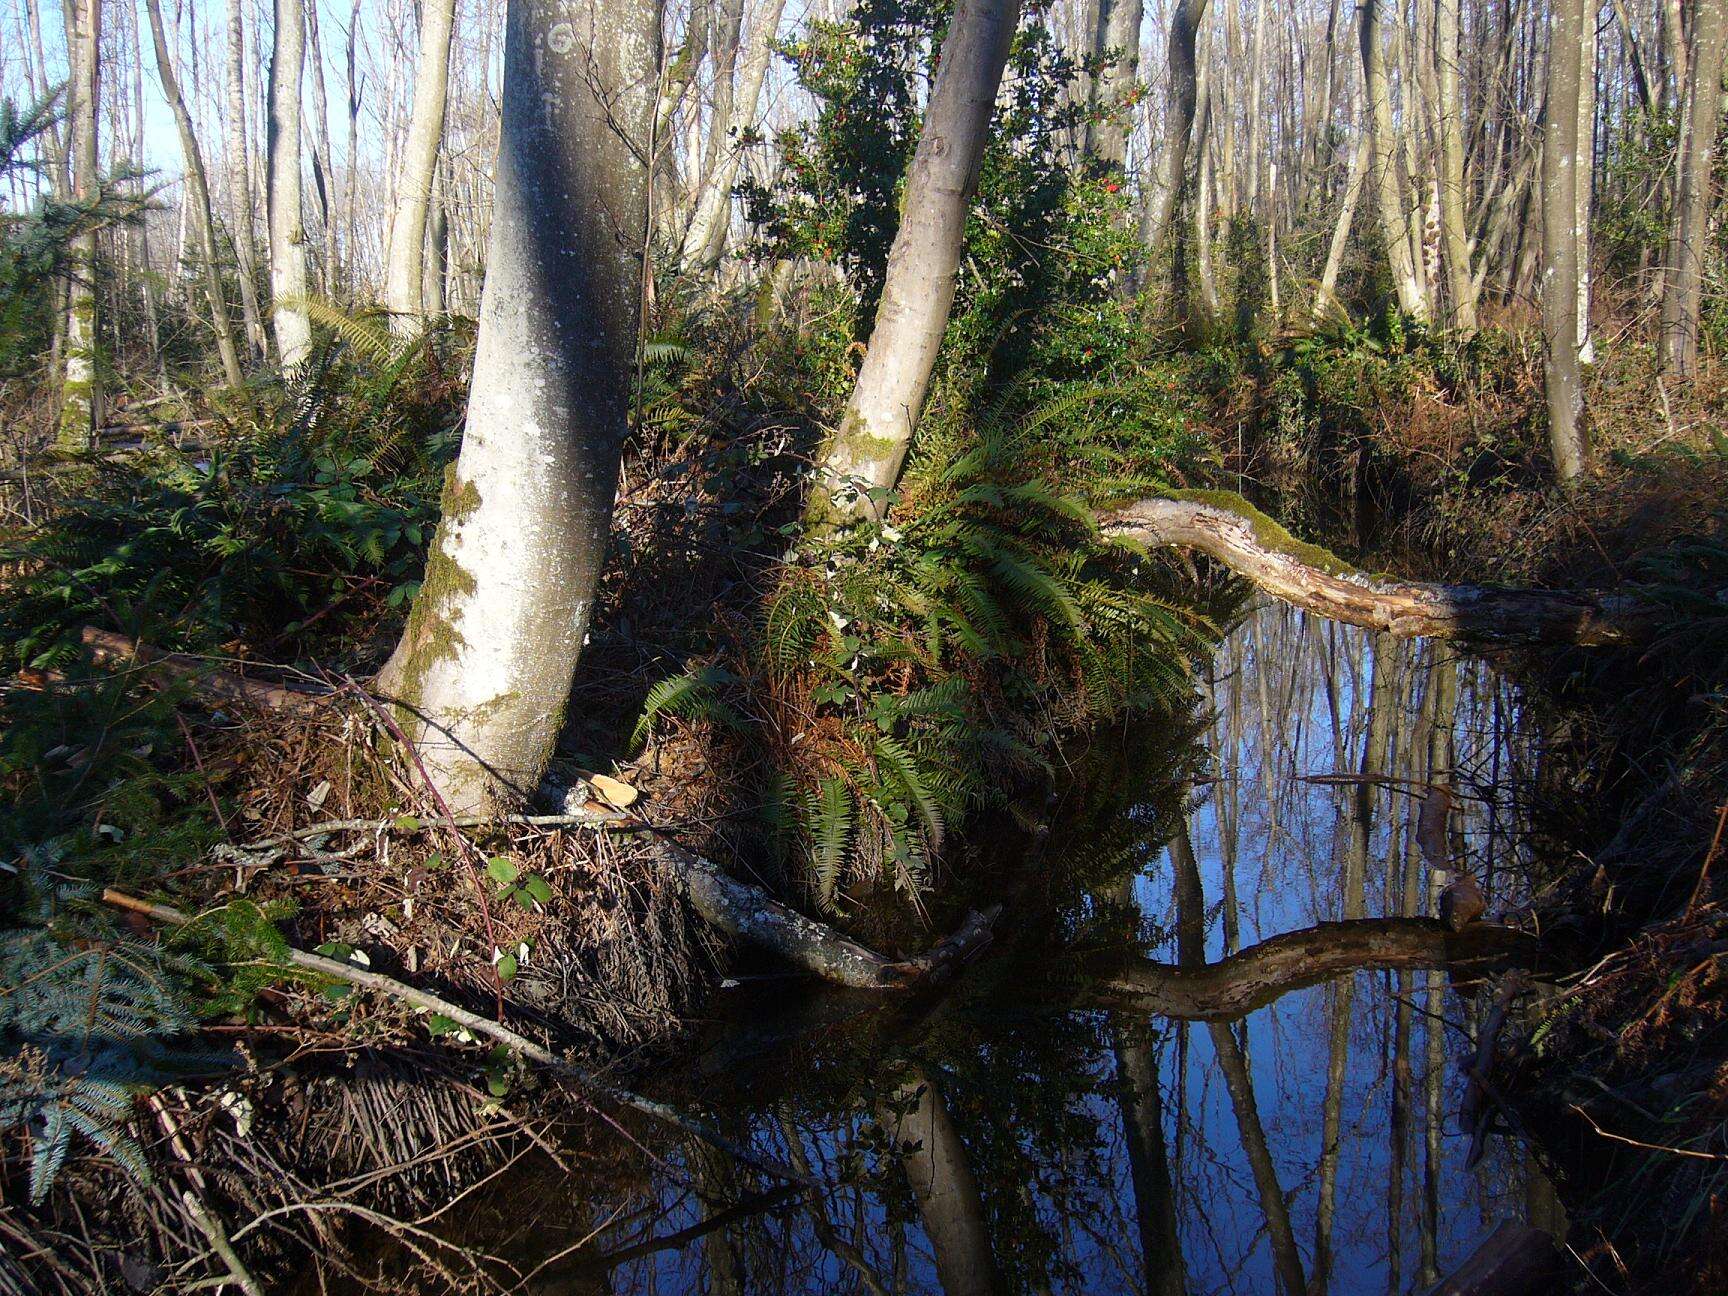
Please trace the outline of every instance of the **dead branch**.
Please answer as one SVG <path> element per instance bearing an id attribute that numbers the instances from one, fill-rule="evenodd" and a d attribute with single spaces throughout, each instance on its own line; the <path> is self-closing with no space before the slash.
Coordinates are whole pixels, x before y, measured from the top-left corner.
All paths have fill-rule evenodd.
<path id="1" fill-rule="evenodd" d="M 1183 1019 L 1226 1020 L 1240 1017 L 1290 992 L 1354 971 L 1400 968 L 1469 968 L 1476 970 L 1528 958 L 1533 952 L 1534 939 L 1515 929 L 1482 922 L 1455 933 L 1438 920 L 1427 918 L 1387 918 L 1328 922 L 1268 939 L 1217 962 L 1190 968 L 1145 961 L 1107 968 L 1087 986 L 1084 997 L 1090 1002 Z"/>
<path id="2" fill-rule="evenodd" d="M 1377 576 L 1345 564 L 1319 549 L 1294 541 L 1275 523 L 1238 497 L 1212 492 L 1201 498 L 1144 499 L 1101 517 L 1104 533 L 1152 546 L 1197 548 L 1283 601 L 1336 620 L 1405 637 L 1424 637 L 1504 644 L 1557 643 L 1600 645 L 1634 642 L 1648 635 L 1652 622 L 1646 606 L 1630 596 L 1588 591 L 1525 590 L 1496 586 L 1430 584 Z"/>
<path id="3" fill-rule="evenodd" d="M 260 681 L 214 665 L 200 657 L 160 650 L 113 632 L 87 626 L 81 630 L 81 639 L 95 665 L 112 668 L 139 667 L 150 673 L 189 684 L 198 695 L 220 702 L 236 703 L 264 709 L 306 711 L 322 706 L 332 695 L 327 692 Z"/>
<path id="4" fill-rule="evenodd" d="M 675 1127 L 769 1174 L 806 1187 L 816 1187 L 812 1181 L 771 1157 L 741 1146 L 700 1119 L 686 1115 L 673 1107 L 620 1086 L 562 1058 L 507 1027 L 424 990 L 349 963 L 290 947 L 287 960 L 295 967 L 379 993 L 425 1011 L 438 1013 L 471 1031 L 499 1043 L 516 1056 L 532 1061 L 569 1079 L 589 1095 L 637 1111 Z M 152 903 L 107 887 L 101 895 L 104 902 L 168 925 L 184 926 L 193 920 L 189 915 L 170 906 Z"/>

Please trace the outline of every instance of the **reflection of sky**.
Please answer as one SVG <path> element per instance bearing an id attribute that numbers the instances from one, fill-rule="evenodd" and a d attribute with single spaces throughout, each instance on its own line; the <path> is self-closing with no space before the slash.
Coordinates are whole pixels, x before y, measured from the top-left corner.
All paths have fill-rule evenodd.
<path id="1" fill-rule="evenodd" d="M 1359 769 L 1369 697 L 1372 650 L 1367 634 L 1268 604 L 1222 647 L 1214 667 L 1216 723 L 1212 738 L 1220 779 L 1191 818 L 1191 835 L 1208 903 L 1207 958 L 1225 954 L 1221 906 L 1229 821 L 1235 820 L 1234 869 L 1243 944 L 1340 916 L 1344 793 L 1297 778 Z M 1257 1194 L 1207 1030 L 1190 1026 L 1183 1163 L 1172 1171 L 1180 1186 L 1183 1246 L 1192 1291 L 1271 1291 L 1271 1258 Z M 1333 1234 L 1333 1292 L 1387 1291 L 1394 974 L 1356 974 Z M 1317 987 L 1293 993 L 1248 1018 L 1247 1046 L 1260 1112 L 1307 1272 L 1311 1273 L 1332 992 Z M 1469 1139 L 1455 1122 L 1462 1090 L 1455 1063 L 1466 1037 L 1447 1030 L 1437 1234 L 1440 1271 L 1459 1261 L 1497 1220 L 1522 1208 L 1494 1186 L 1507 1178 L 1490 1155 L 1475 1175 L 1463 1170 Z M 1460 663 L 1456 766 L 1467 780 L 1506 770 L 1511 754 L 1492 734 L 1496 702 L 1502 719 L 1513 713 L 1509 693 L 1477 662 Z M 1423 1197 L 1423 1081 L 1427 1073 L 1423 977 L 1413 973 L 1412 1126 L 1399 1237 L 1405 1291 L 1416 1285 L 1419 1219 Z M 1368 863 L 1367 914 L 1386 915 L 1385 868 L 1396 828 L 1402 851 L 1415 802 L 1381 793 Z M 1168 857 L 1141 879 L 1139 894 L 1145 911 L 1174 927 Z M 1400 641 L 1390 651 L 1420 689 L 1429 675 L 1432 648 Z M 1425 740 L 1395 746 L 1389 768 L 1410 778 L 1427 778 Z M 1179 1073 L 1172 1028 L 1161 1060 L 1171 1144 Z M 1460 813 L 1470 859 L 1486 849 L 1488 815 L 1476 804 Z M 1443 1010 L 1448 1022 L 1462 1025 L 1467 1005 L 1448 993 Z M 1408 716 L 1420 713 L 1408 679 L 1397 700 Z M 1496 835 L 1504 834 L 1504 810 L 1496 814 Z M 1173 940 L 1161 957 L 1175 961 Z"/>
<path id="2" fill-rule="evenodd" d="M 943 1093 L 981 1187 L 998 1264 L 1018 1279 L 1010 1288 L 1105 1294 L 1143 1289 L 1139 1235 L 1107 1017 L 1096 1012 L 1061 1016 L 1022 1002 L 1013 976 L 984 1003 L 957 1005 L 944 1020 Z M 1208 959 L 1224 955 L 1221 905 L 1230 822 L 1243 945 L 1340 915 L 1344 794 L 1297 778 L 1359 766 L 1372 661 L 1366 637 L 1274 608 L 1260 611 L 1220 649 L 1216 664 L 1214 745 L 1220 778 L 1191 815 L 1191 834 L 1206 891 Z M 1264 1216 L 1231 1101 L 1205 1025 L 1186 1027 L 1186 1082 L 1179 1072 L 1178 1027 L 1156 1022 L 1165 1139 L 1176 1187 L 1181 1247 L 1191 1293 L 1273 1293 L 1273 1265 Z M 1357 974 L 1344 1087 L 1330 1292 L 1387 1292 L 1394 975 Z M 1259 1112 L 1306 1273 L 1312 1275 L 1333 990 L 1319 986 L 1292 994 L 1247 1019 L 1246 1044 Z M 613 1292 L 865 1292 L 852 1263 L 826 1247 L 803 1203 L 746 1217 L 725 1232 L 635 1259 L 610 1274 Z M 843 1184 L 871 1102 L 851 1080 L 835 1095 L 805 1062 L 779 1062 L 788 1106 L 752 1109 L 722 1075 L 710 1084 L 722 1125 L 787 1159 L 785 1114 L 796 1111 L 804 1155 L 823 1183 Z M 1460 1032 L 1447 1030 L 1435 1233 L 1440 1272 L 1458 1263 L 1498 1219 L 1522 1214 L 1522 1173 L 1497 1142 L 1477 1172 L 1463 1169 L 1469 1138 L 1458 1130 Z M 828 1227 L 887 1291 L 940 1292 L 936 1267 L 899 1173 L 890 1165 L 885 1182 L 835 1188 L 824 1200 Z M 527 1269 L 622 1212 L 597 1238 L 607 1252 L 701 1224 L 705 1211 L 690 1190 L 661 1183 L 657 1200 L 603 1194 L 577 1211 L 553 1208 L 561 1232 L 517 1223 Z M 1493 718 L 1514 715 L 1513 696 L 1478 664 L 1462 665 L 1455 737 L 1462 784 L 1512 762 L 1513 744 L 1493 741 Z M 1419 1224 L 1423 1207 L 1425 1034 L 1422 974 L 1413 974 L 1411 1125 L 1399 1229 L 1403 1292 L 1418 1290 Z M 1369 859 L 1368 914 L 1384 913 L 1385 864 L 1395 838 L 1402 850 L 1414 800 L 1381 793 Z M 1174 928 L 1168 855 L 1160 849 L 1138 885 L 1141 908 L 1161 931 Z M 768 1181 L 716 1168 L 713 1157 L 663 1153 L 727 1202 Z M 1417 717 L 1431 649 L 1398 644 L 1400 708 Z M 1425 779 L 1427 746 L 1395 726 L 1391 770 Z M 1480 874 L 1489 817 L 1478 803 L 1454 824 Z M 1446 1020 L 1463 1025 L 1467 1005 L 1448 993 Z M 726 1285 L 728 1250 L 736 1257 L 743 1285 Z M 866 1078 L 879 1068 L 869 1056 L 850 1063 Z M 1055 1248 L 1055 1261 L 1026 1260 L 1045 1245 Z M 1496 813 L 1496 835 L 1505 836 L 1505 808 Z"/>

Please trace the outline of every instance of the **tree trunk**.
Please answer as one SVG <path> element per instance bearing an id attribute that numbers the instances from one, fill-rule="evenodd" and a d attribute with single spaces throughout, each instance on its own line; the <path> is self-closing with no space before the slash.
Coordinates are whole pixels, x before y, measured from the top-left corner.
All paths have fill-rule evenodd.
<path id="1" fill-rule="evenodd" d="M 1470 263 L 1470 248 L 1466 225 L 1466 186 L 1462 96 L 1460 72 L 1460 0 L 1436 0 L 1436 46 L 1440 172 L 1439 196 L 1450 325 L 1464 335 L 1477 331 L 1477 293 Z"/>
<path id="2" fill-rule="evenodd" d="M 1131 108 L 1122 101 L 1138 77 L 1140 31 L 1143 15 L 1143 0 L 1099 0 L 1097 22 L 1101 46 L 1105 52 L 1116 51 L 1099 71 L 1094 88 L 1095 99 L 1106 114 L 1105 120 L 1088 122 L 1087 153 L 1109 167 L 1120 168 L 1125 163 L 1127 141 L 1132 124 Z"/>
<path id="3" fill-rule="evenodd" d="M 312 62 L 313 122 L 316 133 L 316 142 L 312 156 L 324 245 L 323 280 L 325 294 L 332 299 L 339 294 L 342 282 L 339 261 L 337 231 L 337 199 L 324 72 L 324 59 L 316 3 L 306 8 L 306 28 Z"/>
<path id="4" fill-rule="evenodd" d="M 1370 133 L 1359 128 L 1357 140 L 1352 150 L 1344 192 L 1337 221 L 1334 227 L 1313 308 L 1313 315 L 1316 320 L 1322 318 L 1328 309 L 1341 308 L 1336 296 L 1336 285 L 1369 166 L 1371 146 Z"/>
<path id="5" fill-rule="evenodd" d="M 721 264 L 731 217 L 732 193 L 743 157 L 744 138 L 754 129 L 761 93 L 774 53 L 774 47 L 785 0 L 766 0 L 749 37 L 749 46 L 730 98 L 729 113 L 724 124 L 717 120 L 713 129 L 724 129 L 720 154 L 700 194 L 684 243 L 684 261 L 689 270 L 710 274 Z"/>
<path id="6" fill-rule="evenodd" d="M 509 0 L 503 102 L 489 253 L 463 447 L 450 475 L 424 581 L 400 644 L 379 678 L 379 689 L 400 703 L 423 764 L 452 807 L 464 812 L 516 803 L 534 792 L 557 738 L 605 556 L 639 326 L 648 199 L 647 158 L 659 64 L 659 6 L 651 0 Z"/>
<path id="7" fill-rule="evenodd" d="M 233 387 L 241 386 L 244 380 L 218 264 L 213 213 L 206 172 L 192 122 L 175 73 L 158 0 L 145 0 L 160 83 L 178 129 L 184 163 L 187 197 L 197 229 L 204 285 L 211 309 L 213 326 L 226 381 Z"/>
<path id="8" fill-rule="evenodd" d="M 1419 320 L 1427 319 L 1427 299 L 1418 276 L 1407 227 L 1408 205 L 1405 187 L 1400 177 L 1398 154 L 1401 136 L 1394 124 L 1391 101 L 1380 36 L 1380 0 L 1363 0 L 1360 41 L 1378 207 L 1383 240 L 1401 311 Z"/>
<path id="9" fill-rule="evenodd" d="M 226 165 L 242 311 L 249 348 L 254 359 L 268 354 L 268 341 L 257 296 L 258 251 L 255 233 L 244 82 L 245 42 L 241 0 L 227 0 Z"/>
<path id="10" fill-rule="evenodd" d="M 102 417 L 102 394 L 98 352 L 100 323 L 96 287 L 97 235 L 91 226 L 72 243 L 61 412 L 57 444 L 64 453 L 86 454 Z M 70 72 L 68 87 L 68 144 L 73 196 L 79 202 L 92 203 L 99 197 L 98 154 L 101 30 L 101 0 L 66 0 L 66 35 Z"/>
<path id="11" fill-rule="evenodd" d="M 1728 0 L 1698 0 L 1693 25 L 1690 108 L 1681 145 L 1679 186 L 1669 239 L 1662 307 L 1662 349 L 1665 368 L 1675 376 L 1690 376 L 1696 368 L 1704 260 L 1707 249 L 1716 135 L 1720 121 L 1721 83 L 1725 31 L 1728 27 Z"/>
<path id="12" fill-rule="evenodd" d="M 421 307 L 424 318 L 433 319 L 446 315 L 448 308 L 447 280 L 448 276 L 450 229 L 448 206 L 448 157 L 443 155 L 434 171 L 433 185 L 428 208 L 421 292 Z"/>
<path id="13" fill-rule="evenodd" d="M 1554 0 L 1550 26 L 1550 63 L 1543 133 L 1542 221 L 1545 262 L 1542 278 L 1542 309 L 1546 349 L 1546 387 L 1550 445 L 1555 473 L 1563 485 L 1572 486 L 1584 472 L 1587 454 L 1583 426 L 1583 391 L 1578 332 L 1579 262 L 1584 232 L 1578 228 L 1577 186 L 1588 181 L 1577 174 L 1581 56 L 1585 15 L 1585 0 Z"/>
<path id="14" fill-rule="evenodd" d="M 1207 0 L 1177 0 L 1171 19 L 1167 46 L 1169 64 L 1164 144 L 1159 156 L 1156 181 L 1147 195 L 1143 240 L 1150 254 L 1156 258 L 1166 233 L 1171 228 L 1186 179 L 1188 154 L 1198 105 L 1197 36 L 1205 16 Z"/>
<path id="15" fill-rule="evenodd" d="M 1016 24 L 1019 0 L 959 0 L 943 44 L 939 69 L 908 178 L 902 219 L 892 248 L 867 353 L 854 390 L 819 473 L 811 503 L 813 517 L 829 520 L 881 518 L 917 427 L 953 300 L 968 208 L 978 180 L 988 127 Z"/>
<path id="16" fill-rule="evenodd" d="M 390 261 L 387 271 L 387 301 L 392 330 L 403 337 L 418 333 L 426 313 L 423 289 L 425 245 L 429 211 L 443 135 L 455 0 L 421 0 L 419 61 L 415 81 L 411 119 L 398 183 L 397 198 L 390 234 Z"/>
<path id="17" fill-rule="evenodd" d="M 303 0 L 274 0 L 274 26 L 269 75 L 269 117 L 266 148 L 268 172 L 268 211 L 272 313 L 279 359 L 285 373 L 293 373 L 308 355 L 311 342 L 310 322 L 303 303 L 308 291 L 302 199 L 301 148 L 301 92 L 305 38 Z"/>
<path id="18" fill-rule="evenodd" d="M 896 1110 L 882 1112 L 881 1122 L 890 1135 L 893 1149 L 901 1163 L 934 1257 L 939 1281 L 945 1296 L 995 1296 L 999 1287 L 983 1205 L 963 1143 L 932 1076 L 916 1068 L 892 1100 Z"/>

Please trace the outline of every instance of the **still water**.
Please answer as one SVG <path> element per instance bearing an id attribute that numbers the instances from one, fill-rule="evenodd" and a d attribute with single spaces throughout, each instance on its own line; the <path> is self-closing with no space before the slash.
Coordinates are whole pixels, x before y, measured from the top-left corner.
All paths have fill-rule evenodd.
<path id="1" fill-rule="evenodd" d="M 1064 808 L 1041 852 L 1014 877 L 1001 940 L 946 996 L 910 1006 L 818 991 L 792 979 L 752 978 L 723 993 L 699 1044 L 651 1082 L 656 1091 L 703 1110 L 736 1141 L 814 1175 L 823 1191 L 791 1194 L 738 1158 L 647 1132 L 622 1169 L 533 1156 L 443 1216 L 447 1236 L 523 1291 L 648 1293 L 1423 1292 L 1501 1221 L 1552 1210 L 1544 1184 L 1516 1143 L 1490 1136 L 1473 1166 L 1461 1067 L 1486 1009 L 1483 995 L 1459 995 L 1442 971 L 1363 971 L 1289 993 L 1235 1021 L 1195 1021 L 1087 1006 L 1083 968 L 1119 955 L 1192 965 L 1328 919 L 1431 914 L 1442 883 L 1418 842 L 1419 815 L 1433 784 L 1452 790 L 1444 852 L 1482 883 L 1491 916 L 1522 900 L 1521 789 L 1532 771 L 1516 693 L 1481 663 L 1436 646 L 1386 642 L 1273 605 L 1254 611 L 1218 648 L 1193 731 L 1136 735 L 1075 758 L 1094 770 L 1088 804 Z"/>

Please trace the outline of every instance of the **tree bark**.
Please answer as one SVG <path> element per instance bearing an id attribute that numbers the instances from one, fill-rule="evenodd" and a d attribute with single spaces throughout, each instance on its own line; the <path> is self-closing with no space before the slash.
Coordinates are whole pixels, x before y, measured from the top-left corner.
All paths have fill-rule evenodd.
<path id="1" fill-rule="evenodd" d="M 188 201 L 192 207 L 199 242 L 202 276 L 212 315 L 213 327 L 226 380 L 232 387 L 240 388 L 244 380 L 218 264 L 213 211 L 204 162 L 173 65 L 161 15 L 160 0 L 145 0 L 160 82 L 178 129 L 183 157 Z"/>
<path id="2" fill-rule="evenodd" d="M 1609 644 L 1637 642 L 1653 628 L 1641 603 L 1629 597 L 1580 591 L 1519 590 L 1506 587 L 1428 584 L 1375 576 L 1351 567 L 1319 549 L 1303 545 L 1239 498 L 1216 492 L 1203 497 L 1144 500 L 1100 518 L 1104 532 L 1146 544 L 1194 547 L 1221 561 L 1275 597 L 1330 618 L 1406 637 L 1430 637 L 1481 642 Z"/>
<path id="3" fill-rule="evenodd" d="M 1470 262 L 1470 248 L 1466 225 L 1466 173 L 1460 64 L 1460 0 L 1436 0 L 1436 47 L 1440 173 L 1439 195 L 1449 314 L 1451 328 L 1467 335 L 1477 331 L 1477 292 Z"/>
<path id="4" fill-rule="evenodd" d="M 1708 219 L 1711 203 L 1715 145 L 1721 110 L 1721 75 L 1725 36 L 1728 32 L 1728 0 L 1697 0 L 1693 25 L 1690 80 L 1692 89 L 1681 148 L 1679 183 L 1669 239 L 1662 305 L 1662 352 L 1666 370 L 1676 376 L 1689 377 L 1696 368 L 1704 263 L 1709 241 Z"/>
<path id="5" fill-rule="evenodd" d="M 1190 1020 L 1225 1021 L 1235 1020 L 1294 991 L 1362 970 L 1453 968 L 1485 970 L 1529 959 L 1535 943 L 1522 932 L 1487 922 L 1472 923 L 1457 933 L 1433 918 L 1363 919 L 1324 923 L 1267 939 L 1214 963 L 1168 965 L 1149 961 L 1113 964 L 1098 969 L 1081 996 L 1089 1004 Z"/>
<path id="6" fill-rule="evenodd" d="M 934 1256 L 938 1278 L 945 1296 L 996 1296 L 999 1285 L 981 1198 L 964 1145 L 932 1077 L 916 1068 L 911 1079 L 895 1094 L 894 1107 L 910 1111 L 884 1111 L 881 1118 L 906 1176 Z"/>
<path id="7" fill-rule="evenodd" d="M 818 475 L 811 506 L 814 517 L 829 521 L 882 518 L 919 420 L 953 300 L 968 208 L 977 185 L 988 128 L 1016 24 L 1019 0 L 959 0 L 944 41 L 939 69 L 908 178 L 902 218 L 892 248 L 867 353 L 854 390 Z"/>
<path id="8" fill-rule="evenodd" d="M 648 195 L 647 159 L 659 65 L 659 5 L 652 0 L 509 0 L 503 110 L 488 261 L 463 447 L 450 475 L 424 581 L 401 641 L 377 683 L 401 707 L 406 728 L 435 784 L 459 813 L 526 801 L 537 786 L 559 732 L 606 552 L 640 318 Z"/>
<path id="9" fill-rule="evenodd" d="M 1088 122 L 1086 149 L 1091 156 L 1108 167 L 1121 168 L 1125 162 L 1127 141 L 1131 128 L 1131 108 L 1122 101 L 1138 77 L 1140 31 L 1143 15 L 1143 0 L 1099 0 L 1097 19 L 1100 45 L 1105 52 L 1116 51 L 1099 71 L 1094 86 L 1095 105 L 1105 113 L 1104 120 Z"/>
<path id="10" fill-rule="evenodd" d="M 722 260 L 730 222 L 732 193 L 743 158 L 744 139 L 755 129 L 762 88 L 774 54 L 774 48 L 785 0 L 765 0 L 749 39 L 749 45 L 731 96 L 719 157 L 700 194 L 684 243 L 684 262 L 690 270 L 700 273 L 713 273 Z M 717 120 L 714 130 L 723 127 Z"/>
<path id="11" fill-rule="evenodd" d="M 227 0 L 226 79 L 226 167 L 243 319 L 251 356 L 256 359 L 268 355 L 268 341 L 257 296 L 258 249 L 255 232 L 244 81 L 246 58 L 241 0 Z"/>
<path id="12" fill-rule="evenodd" d="M 274 0 L 274 26 L 269 75 L 269 116 L 266 149 L 268 176 L 268 211 L 272 313 L 278 357 L 285 373 L 294 373 L 305 359 L 311 344 L 310 321 L 303 304 L 308 292 L 302 195 L 301 150 L 301 91 L 305 43 L 304 0 Z"/>
<path id="13" fill-rule="evenodd" d="M 429 212 L 444 130 L 451 42 L 457 0 L 421 0 L 419 64 L 416 73 L 412 111 L 398 184 L 397 199 L 390 233 L 386 299 L 393 331 L 400 336 L 412 336 L 422 328 L 426 312 L 424 297 L 424 261 Z"/>
<path id="14" fill-rule="evenodd" d="M 1581 66 L 1585 21 L 1585 0 L 1553 0 L 1550 27 L 1550 63 L 1543 133 L 1543 181 L 1542 212 L 1545 263 L 1542 279 L 1542 310 L 1546 350 L 1545 380 L 1550 448 L 1555 473 L 1564 487 L 1574 485 L 1585 471 L 1587 454 L 1583 421 L 1584 398 L 1578 327 L 1580 248 L 1585 235 L 1578 225 L 1578 186 L 1589 181 L 1577 172 Z"/>
<path id="15" fill-rule="evenodd" d="M 98 352 L 100 324 L 96 287 L 97 237 L 93 222 L 88 221 L 71 246 L 61 408 L 57 444 L 61 451 L 77 455 L 88 453 L 101 418 L 103 396 Z M 70 74 L 68 85 L 68 148 L 73 198 L 82 203 L 94 203 L 100 195 L 98 138 L 102 0 L 65 0 L 66 36 Z"/>
<path id="16" fill-rule="evenodd" d="M 1177 0 L 1171 16 L 1167 45 L 1169 73 L 1163 147 L 1159 153 L 1156 181 L 1148 194 L 1145 209 L 1147 216 L 1142 229 L 1143 241 L 1150 254 L 1156 257 L 1175 217 L 1187 175 L 1188 156 L 1198 103 L 1197 37 L 1205 16 L 1207 0 Z"/>
<path id="17" fill-rule="evenodd" d="M 1400 132 L 1395 127 L 1380 35 L 1380 0 L 1362 0 L 1360 42 L 1373 160 L 1373 171 L 1383 243 L 1390 265 L 1400 309 L 1415 319 L 1426 320 L 1428 313 L 1427 299 L 1418 275 L 1407 226 L 1409 203 L 1399 170 Z"/>

